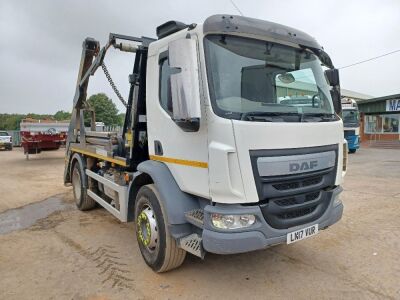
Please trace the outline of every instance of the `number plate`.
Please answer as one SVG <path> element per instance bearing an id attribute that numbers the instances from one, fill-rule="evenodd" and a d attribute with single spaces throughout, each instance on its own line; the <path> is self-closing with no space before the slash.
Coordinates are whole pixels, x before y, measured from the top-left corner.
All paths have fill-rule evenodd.
<path id="1" fill-rule="evenodd" d="M 290 244 L 304 239 L 317 234 L 318 232 L 318 224 L 316 224 L 311 226 L 292 232 L 287 234 L 287 244 Z"/>

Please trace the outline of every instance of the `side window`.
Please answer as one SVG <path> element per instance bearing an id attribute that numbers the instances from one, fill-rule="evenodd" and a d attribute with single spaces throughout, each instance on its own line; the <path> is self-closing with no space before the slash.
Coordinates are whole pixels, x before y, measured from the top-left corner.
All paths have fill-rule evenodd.
<path id="1" fill-rule="evenodd" d="M 160 74 L 159 83 L 159 99 L 161 107 L 170 114 L 172 114 L 173 108 L 172 103 L 171 90 L 170 77 L 172 73 L 172 69 L 170 68 L 169 63 L 168 57 L 164 57 L 159 59 L 159 70 Z"/>

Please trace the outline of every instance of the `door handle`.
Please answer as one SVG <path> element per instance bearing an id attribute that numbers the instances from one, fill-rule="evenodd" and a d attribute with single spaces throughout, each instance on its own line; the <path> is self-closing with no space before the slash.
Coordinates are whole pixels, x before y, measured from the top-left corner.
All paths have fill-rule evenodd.
<path id="1" fill-rule="evenodd" d="M 163 154 L 163 150 L 161 142 L 159 140 L 155 140 L 154 143 L 154 149 L 155 155 L 159 155 L 162 156 Z"/>

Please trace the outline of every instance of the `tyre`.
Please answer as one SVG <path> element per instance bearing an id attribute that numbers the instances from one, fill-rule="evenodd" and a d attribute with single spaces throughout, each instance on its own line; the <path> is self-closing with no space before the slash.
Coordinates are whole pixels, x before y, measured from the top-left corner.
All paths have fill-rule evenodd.
<path id="1" fill-rule="evenodd" d="M 358 149 L 349 149 L 349 153 L 354 154 L 352 153 L 356 153 L 356 150 Z"/>
<path id="2" fill-rule="evenodd" d="M 183 263 L 187 252 L 179 248 L 174 238 L 170 235 L 164 207 L 157 190 L 153 183 L 140 188 L 137 195 L 135 205 L 135 228 L 138 242 L 141 253 L 147 265 L 155 271 L 159 273 L 168 271 L 178 267 Z"/>
<path id="3" fill-rule="evenodd" d="M 82 172 L 78 162 L 75 162 L 73 166 L 72 175 L 71 181 L 72 181 L 73 192 L 76 204 L 79 210 L 83 211 L 92 209 L 96 206 L 96 202 L 91 198 L 87 195 L 87 189 L 84 187 L 83 182 L 83 172 Z"/>
<path id="4" fill-rule="evenodd" d="M 9 151 L 12 151 L 13 150 L 13 146 L 11 144 L 8 148 Z"/>

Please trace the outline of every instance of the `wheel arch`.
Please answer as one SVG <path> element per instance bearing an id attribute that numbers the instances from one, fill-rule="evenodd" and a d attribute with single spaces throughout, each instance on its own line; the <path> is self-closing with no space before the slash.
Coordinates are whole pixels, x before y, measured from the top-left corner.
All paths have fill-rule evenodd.
<path id="1" fill-rule="evenodd" d="M 134 207 L 137 193 L 141 186 L 152 183 L 154 183 L 160 195 L 160 199 L 163 203 L 166 211 L 168 223 L 172 225 L 184 224 L 187 223 L 185 216 L 185 212 L 186 212 L 199 208 L 199 202 L 197 197 L 186 193 L 181 190 L 176 182 L 167 165 L 162 162 L 148 160 L 139 164 L 137 168 L 139 173 L 131 183 L 129 189 L 128 220 L 133 220 L 134 216 L 133 215 Z"/>
<path id="2" fill-rule="evenodd" d="M 83 176 L 82 181 L 83 179 L 83 184 L 85 188 L 88 188 L 88 179 L 85 172 L 86 166 L 86 162 L 85 158 L 81 155 L 77 153 L 74 153 L 70 160 L 69 171 L 70 176 L 72 179 L 72 172 L 75 164 L 78 163 L 79 167 L 81 171 L 85 176 Z"/>
<path id="3" fill-rule="evenodd" d="M 136 198 L 137 195 L 140 188 L 145 185 L 149 184 L 154 183 L 153 180 L 150 175 L 146 173 L 138 172 L 135 176 L 132 182 L 130 183 L 129 188 L 128 207 L 127 218 L 127 222 L 134 221 L 134 209 Z"/>

